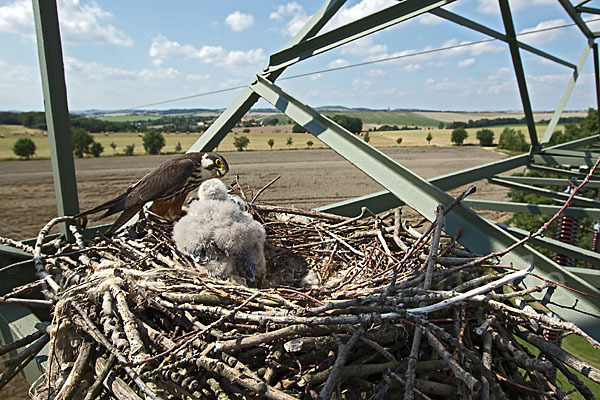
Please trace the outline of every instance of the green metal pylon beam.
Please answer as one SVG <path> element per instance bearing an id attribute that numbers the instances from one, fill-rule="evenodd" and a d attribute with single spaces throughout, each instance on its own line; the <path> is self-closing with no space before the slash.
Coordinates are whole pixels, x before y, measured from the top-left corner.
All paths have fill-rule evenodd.
<path id="1" fill-rule="evenodd" d="M 502 41 L 508 43 L 509 39 L 506 35 L 473 21 L 441 8 L 433 10 L 430 13 L 439 17 L 463 26 Z M 575 70 L 577 66 L 567 61 L 550 54 L 518 40 L 516 40 L 517 47 L 547 59 Z"/>
<path id="2" fill-rule="evenodd" d="M 559 201 L 565 201 L 569 199 L 569 194 L 552 190 L 537 187 L 526 184 L 508 181 L 500 178 L 493 177 L 487 179 L 491 183 L 511 189 L 517 190 L 545 197 Z M 581 196 L 574 196 L 571 203 L 576 206 L 594 208 L 592 207 L 600 208 L 600 201 Z"/>
<path id="3" fill-rule="evenodd" d="M 589 39 L 593 39 L 593 34 L 585 22 L 581 17 L 576 8 L 572 4 L 569 0 L 558 0 L 563 7 L 567 13 L 585 36 Z"/>
<path id="4" fill-rule="evenodd" d="M 581 180 L 564 178 L 544 178 L 521 176 L 515 176 L 501 175 L 499 176 L 494 176 L 494 178 L 498 178 L 510 182 L 514 182 L 529 185 L 538 185 L 553 186 L 568 187 L 571 183 L 576 186 L 580 185 L 582 181 Z M 589 181 L 585 186 L 585 188 L 600 188 L 600 181 Z"/>
<path id="5" fill-rule="evenodd" d="M 534 204 L 510 202 L 499 201 L 477 200 L 467 199 L 462 202 L 470 208 L 476 210 L 506 211 L 507 212 L 531 214 L 550 215 L 550 216 L 555 214 L 560 210 L 561 206 L 538 204 Z M 563 215 L 584 218 L 600 219 L 600 209 L 594 208 L 569 207 L 564 210 Z"/>
<path id="6" fill-rule="evenodd" d="M 257 76 L 257 80 L 250 87 L 253 91 L 310 132 L 316 137 L 388 190 L 395 196 L 412 208 L 430 220 L 434 220 L 434 213 L 438 204 L 449 204 L 453 200 L 450 196 L 404 167 L 364 141 L 291 96 L 278 87 L 261 76 Z M 445 232 L 453 237 L 460 231 L 459 242 L 473 252 L 481 254 L 487 254 L 506 249 L 515 243 L 517 239 L 461 204 L 457 204 L 445 217 Z M 600 291 L 581 278 L 563 268 L 527 245 L 515 248 L 501 259 L 502 265 L 512 265 L 518 268 L 525 268 L 535 265 L 535 273 L 547 279 L 557 280 L 558 276 L 568 287 L 600 297 Z M 575 323 L 593 337 L 600 338 L 600 302 L 586 297 L 578 297 L 576 307 L 572 307 L 574 293 L 560 286 L 552 290 L 552 301 L 544 304 L 551 310 L 563 318 Z M 523 282 L 526 286 L 539 284 L 540 280 L 533 276 L 527 276 Z"/>
<path id="7" fill-rule="evenodd" d="M 406 0 L 400 3 L 327 32 L 308 40 L 304 41 L 275 53 L 270 56 L 268 72 L 273 72 L 291 65 L 300 61 L 322 53 L 370 34 L 397 24 L 447 4 L 454 2 L 456 0 Z"/>
<path id="8" fill-rule="evenodd" d="M 76 179 L 71 138 L 70 124 L 60 34 L 56 1 L 44 0 L 33 0 L 33 9 L 43 90 L 44 104 L 51 158 L 58 216 L 73 215 L 77 214 L 79 210 Z M 61 223 L 61 232 L 67 235 L 68 231 L 65 226 Z"/>
<path id="9" fill-rule="evenodd" d="M 509 49 L 518 86 L 530 138 L 531 149 L 535 151 L 539 146 L 533 113 L 532 109 L 524 71 L 519 48 L 517 41 L 516 34 L 509 5 L 508 0 L 499 0 L 499 4 L 508 42 Z"/>
<path id="10" fill-rule="evenodd" d="M 588 41 L 580 57 L 577 65 L 571 76 L 549 123 L 540 142 L 544 144 L 548 143 L 552 136 L 569 99 L 578 78 L 581 74 L 584 65 L 590 50 L 590 44 Z"/>
<path id="11" fill-rule="evenodd" d="M 238 97 L 217 119 L 207 130 L 188 150 L 188 152 L 203 151 L 212 151 L 235 125 L 250 109 L 260 98 L 250 89 L 246 88 Z M 286 48 L 291 47 L 316 35 L 322 28 L 336 13 L 346 0 L 329 0 L 315 13 L 302 29 L 287 43 Z M 285 70 L 281 69 L 268 75 L 268 79 L 274 82 Z"/>

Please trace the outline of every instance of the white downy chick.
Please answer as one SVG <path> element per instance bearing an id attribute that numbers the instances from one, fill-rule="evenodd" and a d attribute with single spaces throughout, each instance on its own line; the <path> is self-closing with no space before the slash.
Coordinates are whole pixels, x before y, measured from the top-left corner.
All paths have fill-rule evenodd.
<path id="1" fill-rule="evenodd" d="M 262 279 L 266 272 L 266 263 L 264 255 L 264 243 L 266 236 L 264 228 L 245 210 L 246 204 L 240 197 L 228 195 L 226 186 L 219 179 L 211 179 L 202 183 L 198 190 L 198 200 L 191 203 L 189 209 L 188 214 L 175 224 L 173 231 L 173 238 L 179 250 L 189 254 L 204 268 L 209 275 L 223 279 L 230 279 L 237 283 L 253 286 L 257 279 Z"/>

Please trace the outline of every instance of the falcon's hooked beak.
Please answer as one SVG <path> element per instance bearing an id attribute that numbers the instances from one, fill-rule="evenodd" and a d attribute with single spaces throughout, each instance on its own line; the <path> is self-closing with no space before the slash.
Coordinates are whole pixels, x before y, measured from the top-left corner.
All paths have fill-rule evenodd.
<path id="1" fill-rule="evenodd" d="M 217 173 L 219 177 L 223 177 L 227 172 L 228 171 L 224 168 L 216 168 Z"/>

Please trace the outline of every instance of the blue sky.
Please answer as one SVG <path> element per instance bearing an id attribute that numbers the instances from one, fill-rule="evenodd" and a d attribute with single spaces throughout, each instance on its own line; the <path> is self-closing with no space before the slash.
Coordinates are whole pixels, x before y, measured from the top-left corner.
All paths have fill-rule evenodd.
<path id="1" fill-rule="evenodd" d="M 269 54 L 280 50 L 312 14 L 323 4 L 319 1 L 302 2 L 230 0 L 222 2 L 202 1 L 118 1 L 58 0 L 70 110 L 129 108 L 170 99 L 245 85 L 267 64 Z M 507 45 L 497 40 L 486 43 L 281 81 L 280 86 L 297 98 L 313 106 L 334 105 L 375 108 L 415 108 L 476 111 L 497 110 L 520 110 L 521 106 Z M 424 15 L 289 67 L 281 78 L 484 39 L 488 37 L 430 15 Z M 0 110 L 42 110 L 43 103 L 30 0 L 0 0 Z M 569 69 L 522 51 L 523 60 L 534 111 L 554 110 L 571 74 Z M 562 25 L 572 22 L 556 0 L 511 0 L 517 32 Z M 584 36 L 575 26 L 520 37 L 524 41 L 575 64 L 585 46 Z M 445 8 L 501 31 L 503 27 L 496 0 L 459 0 Z M 596 108 L 593 82 L 593 62 L 591 52 L 566 109 Z M 392 0 L 355 0 L 348 2 L 325 28 L 330 29 L 394 4 Z M 225 108 L 237 97 L 239 89 L 222 93 L 159 105 L 151 108 Z M 593 31 L 600 31 L 600 21 L 589 23 Z M 592 0 L 587 6 L 600 7 L 600 0 Z M 263 107 L 268 105 L 262 100 L 257 106 Z"/>

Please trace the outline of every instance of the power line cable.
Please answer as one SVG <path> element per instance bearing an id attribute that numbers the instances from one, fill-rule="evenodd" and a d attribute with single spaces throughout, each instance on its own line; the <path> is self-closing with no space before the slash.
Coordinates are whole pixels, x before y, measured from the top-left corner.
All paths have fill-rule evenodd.
<path id="1" fill-rule="evenodd" d="M 394 56 L 358 63 L 315 71 L 280 78 L 279 81 L 289 80 L 323 73 L 336 71 L 358 67 L 406 58 L 430 54 L 465 47 L 472 46 L 499 40 L 495 38 L 490 38 L 477 41 L 461 43 L 454 45 Z M 241 89 L 246 88 L 248 85 L 243 85 L 219 90 L 203 92 L 191 95 L 146 104 L 128 108 L 124 110 L 131 110 L 143 108 L 200 97 Z M 530 31 L 518 34 L 517 37 L 570 27 L 577 25 L 574 23 L 569 23 Z M 600 18 L 586 20 L 585 23 L 600 21 Z"/>

